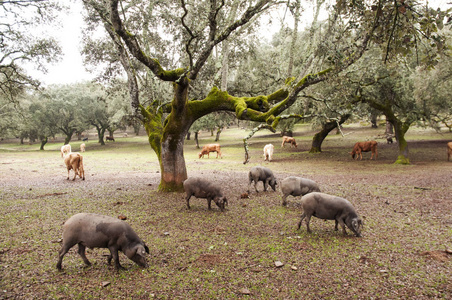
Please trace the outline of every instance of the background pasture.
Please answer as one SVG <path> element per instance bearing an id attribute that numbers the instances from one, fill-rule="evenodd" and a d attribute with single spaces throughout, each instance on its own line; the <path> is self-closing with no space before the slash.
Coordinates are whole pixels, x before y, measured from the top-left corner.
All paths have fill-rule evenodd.
<path id="1" fill-rule="evenodd" d="M 370 153 L 363 153 L 364 161 L 353 161 L 348 154 L 356 141 L 372 139 L 382 133 L 383 129 L 368 129 L 355 125 L 344 128 L 345 137 L 332 134 L 324 143 L 320 154 L 308 154 L 313 133 L 307 126 L 297 126 L 295 136 L 299 147 L 281 149 L 280 135 L 260 132 L 250 140 L 251 161 L 243 166 L 244 155 L 242 141 L 247 132 L 237 128 L 226 129 L 221 136 L 223 159 L 199 159 L 193 139 L 185 142 L 185 157 L 189 176 L 204 176 L 221 184 L 229 200 L 228 210 L 221 214 L 216 207 L 210 212 L 204 199 L 191 199 L 192 210 L 186 210 L 183 193 L 161 193 L 156 191 L 160 178 L 158 160 L 143 136 L 119 137 L 102 147 L 90 138 L 84 158 L 86 180 L 67 181 L 65 167 L 59 152 L 61 141 L 46 144 L 46 151 L 39 151 L 39 145 L 21 145 L 7 141 L 0 144 L 0 299 L 18 298 L 23 299 L 149 299 L 232 299 L 243 298 L 266 299 L 338 299 L 351 298 L 364 299 L 435 298 L 444 299 L 452 297 L 452 271 L 451 256 L 445 253 L 445 246 L 452 248 L 452 162 L 447 162 L 446 142 L 452 140 L 452 133 L 438 134 L 429 130 L 413 128 L 408 131 L 411 165 L 403 166 L 393 164 L 397 156 L 397 146 L 379 138 L 379 156 L 377 161 L 369 161 Z M 150 248 L 149 268 L 141 269 L 121 254 L 121 262 L 128 270 L 117 273 L 112 266 L 106 266 L 106 249 L 87 250 L 93 266 L 85 268 L 74 247 L 63 260 L 64 273 L 55 268 L 61 237 L 61 226 L 67 218 L 78 212 L 93 212 L 114 216 L 122 214 Z M 281 192 L 251 193 L 249 200 L 239 196 L 247 190 L 247 172 L 254 165 L 270 166 L 279 180 L 294 174 L 316 180 L 323 191 L 349 199 L 364 219 L 363 239 L 333 231 L 335 222 L 311 219 L 312 234 L 307 234 L 304 222 L 300 231 L 295 230 L 301 213 L 297 203 L 299 198 L 288 197 L 288 208 L 281 207 Z M 271 142 L 275 147 L 274 161 L 263 162 L 262 147 Z M 214 142 L 209 132 L 201 132 L 199 145 Z M 72 149 L 77 152 L 82 141 L 73 141 Z M 275 267 L 276 260 L 284 263 L 282 267 Z"/>

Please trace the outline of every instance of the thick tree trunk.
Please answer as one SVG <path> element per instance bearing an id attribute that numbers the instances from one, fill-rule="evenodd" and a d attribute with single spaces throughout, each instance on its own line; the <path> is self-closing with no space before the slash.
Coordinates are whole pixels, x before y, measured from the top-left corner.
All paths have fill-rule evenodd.
<path id="1" fill-rule="evenodd" d="M 184 82 L 181 84 L 176 84 L 174 88 L 175 92 L 171 112 L 165 121 L 166 124 L 163 130 L 161 142 L 161 181 L 159 187 L 159 191 L 183 191 L 183 182 L 187 177 L 186 163 L 184 157 L 184 145 L 185 137 L 189 129 L 193 122 L 193 120 L 187 111 L 186 106 L 179 104 L 188 102 L 188 82 Z"/>
<path id="2" fill-rule="evenodd" d="M 392 125 L 395 133 L 395 137 L 397 141 L 399 150 L 399 154 L 395 164 L 410 164 L 408 156 L 409 154 L 407 141 L 405 139 L 405 135 L 414 119 L 407 118 L 403 123 L 400 119 L 398 119 L 393 110 L 390 102 L 386 105 L 381 104 L 372 100 L 366 99 L 365 101 L 372 107 L 380 111 L 385 115 L 387 122 L 390 122 Z M 386 134 L 390 129 L 390 125 L 389 127 L 387 123 L 386 128 Z"/>
<path id="3" fill-rule="evenodd" d="M 65 145 L 70 143 L 73 133 L 72 131 L 70 134 L 66 134 L 66 135 L 64 143 Z"/>
<path id="4" fill-rule="evenodd" d="M 196 131 L 195 134 L 194 140 L 195 138 L 196 148 L 199 149 L 200 148 L 199 145 L 198 135 L 199 131 Z"/>
<path id="5" fill-rule="evenodd" d="M 324 124 L 319 132 L 314 135 L 310 151 L 308 152 L 313 153 L 317 153 L 321 152 L 321 146 L 323 142 L 328 135 L 333 129 L 337 128 L 338 122 L 334 121 L 332 121 Z M 342 116 L 340 120 L 339 121 L 339 125 L 341 125 L 351 116 L 348 114 L 343 116 Z"/>
<path id="6" fill-rule="evenodd" d="M 96 127 L 98 134 L 98 141 L 101 145 L 105 145 L 104 138 L 104 136 L 106 129 L 102 128 L 96 126 Z"/>
<path id="7" fill-rule="evenodd" d="M 397 120 L 394 125 L 395 136 L 397 141 L 399 150 L 399 154 L 395 164 L 410 164 L 409 158 L 408 157 L 409 153 L 408 144 L 405 138 L 405 135 L 408 130 L 410 125 Z"/>
<path id="8" fill-rule="evenodd" d="M 136 136 L 139 136 L 139 134 L 141 127 L 141 123 L 136 122 L 138 123 L 136 125 L 134 122 L 133 126 L 134 132 Z"/>
<path id="9" fill-rule="evenodd" d="M 220 138 L 220 135 L 222 131 L 222 128 L 218 128 L 217 133 L 216 131 L 216 136 L 215 141 L 218 142 Z"/>
<path id="10" fill-rule="evenodd" d="M 371 128 L 378 128 L 377 120 L 378 116 L 379 115 L 375 112 L 372 112 L 370 116 L 371 126 Z"/>
<path id="11" fill-rule="evenodd" d="M 162 171 L 161 180 L 159 188 L 162 191 L 182 191 L 183 187 L 182 185 L 184 180 L 187 179 L 187 174 L 183 150 L 183 145 L 185 133 L 181 134 L 174 133 L 176 134 L 168 134 L 164 140 L 162 144 L 161 161 L 161 165 Z"/>
<path id="12" fill-rule="evenodd" d="M 392 123 L 391 123 L 388 121 L 386 121 L 386 124 L 385 135 L 393 135 L 394 133 L 393 127 Z"/>
<path id="13" fill-rule="evenodd" d="M 47 137 L 43 137 L 42 139 L 41 137 L 41 141 L 40 150 L 44 150 L 44 147 L 47 142 L 48 142 L 48 138 Z"/>

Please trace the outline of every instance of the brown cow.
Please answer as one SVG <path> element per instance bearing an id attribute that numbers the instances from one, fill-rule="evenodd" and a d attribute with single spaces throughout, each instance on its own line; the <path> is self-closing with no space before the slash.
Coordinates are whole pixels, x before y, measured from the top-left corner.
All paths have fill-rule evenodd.
<path id="1" fill-rule="evenodd" d="M 355 159 L 355 154 L 357 160 L 359 156 L 361 161 L 362 159 L 362 152 L 367 152 L 371 151 L 372 152 L 371 156 L 371 160 L 375 154 L 375 159 L 377 159 L 378 153 L 377 148 L 377 144 L 379 144 L 375 141 L 368 141 L 364 142 L 357 142 L 354 146 L 352 152 L 350 153 L 353 159 Z"/>
<path id="2" fill-rule="evenodd" d="M 450 157 L 452 156 L 452 142 L 448 142 L 447 144 L 448 154 L 448 161 L 450 161 Z"/>
<path id="3" fill-rule="evenodd" d="M 297 144 L 294 138 L 292 137 L 287 136 L 283 136 L 283 139 L 281 147 L 284 147 L 285 143 L 290 143 L 292 148 L 292 146 L 298 147 L 297 146 Z"/>
<path id="4" fill-rule="evenodd" d="M 200 153 L 199 154 L 199 158 L 204 157 L 205 154 L 207 154 L 209 159 L 209 157 L 210 152 L 217 152 L 217 157 L 216 157 L 217 159 L 219 154 L 220 158 L 222 158 L 220 146 L 220 144 L 210 144 L 203 146 L 203 147 Z"/>
<path id="5" fill-rule="evenodd" d="M 75 174 L 73 179 L 74 181 L 77 175 L 85 181 L 85 177 L 83 163 L 83 156 L 76 152 L 71 152 L 65 156 L 64 161 L 66 165 L 68 173 L 68 175 L 67 179 L 69 180 L 69 174 L 71 169 L 73 169 Z"/>

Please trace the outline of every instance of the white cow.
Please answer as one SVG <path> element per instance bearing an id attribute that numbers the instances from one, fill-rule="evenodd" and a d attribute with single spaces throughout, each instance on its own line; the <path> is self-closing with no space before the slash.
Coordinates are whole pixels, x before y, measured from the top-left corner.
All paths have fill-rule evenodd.
<path id="1" fill-rule="evenodd" d="M 274 146 L 272 144 L 269 144 L 265 145 L 263 150 L 264 152 L 263 157 L 264 155 L 264 161 L 267 160 L 271 162 L 274 151 Z"/>
<path id="2" fill-rule="evenodd" d="M 72 152 L 71 150 L 71 146 L 68 144 L 64 145 L 61 148 L 61 157 L 63 157 L 68 154 Z"/>

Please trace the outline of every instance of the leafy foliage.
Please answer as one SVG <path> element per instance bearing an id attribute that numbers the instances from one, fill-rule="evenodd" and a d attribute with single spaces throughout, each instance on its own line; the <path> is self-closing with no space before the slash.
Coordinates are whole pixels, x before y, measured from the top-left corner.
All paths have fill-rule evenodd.
<path id="1" fill-rule="evenodd" d="M 426 20 L 424 10 L 413 1 L 353 1 L 339 0 L 329 11 L 329 18 L 322 29 L 315 20 L 310 30 L 303 33 L 309 38 L 300 40 L 306 53 L 295 58 L 293 50 L 296 45 L 296 31 L 280 37 L 279 52 L 270 47 L 261 52 L 259 43 L 244 52 L 247 56 L 238 64 L 221 61 L 218 54 L 224 54 L 224 58 L 229 58 L 228 51 L 218 50 L 221 44 L 232 41 L 240 41 L 236 37 L 250 32 L 256 24 L 255 20 L 265 12 L 282 4 L 278 1 L 262 0 L 244 2 L 230 1 L 144 1 L 125 2 L 114 0 L 108 1 L 84 0 L 90 17 L 104 27 L 112 42 L 127 76 L 131 96 L 132 112 L 137 115 L 141 112 L 149 136 L 154 136 L 152 144 L 161 162 L 162 172 L 162 190 L 180 189 L 187 173 L 181 145 L 191 125 L 198 119 L 206 115 L 220 111 L 229 111 L 234 113 L 237 119 L 261 122 L 274 129 L 285 116 L 281 115 L 297 105 L 300 95 L 309 88 L 337 76 L 344 76 L 344 72 L 361 58 L 373 42 L 384 49 L 384 61 L 389 62 L 417 50 L 419 37 L 435 39 L 437 47 L 435 53 L 442 53 L 442 34 L 432 34 L 432 24 L 448 14 L 440 13 Z M 171 82 L 173 90 L 168 105 L 160 105 L 161 111 L 142 104 L 138 76 L 147 72 L 151 73 L 162 82 Z M 214 85 L 218 83 L 219 63 L 230 68 L 232 90 L 221 91 Z M 285 59 L 274 59 L 275 54 L 288 53 L 290 69 L 294 70 L 295 77 L 284 80 L 285 69 L 278 64 Z M 400 42 L 406 35 L 412 35 L 416 42 L 411 44 L 405 39 L 405 49 Z M 162 113 L 168 113 L 162 126 L 153 126 L 154 122 L 162 123 Z M 299 1 L 298 8 L 290 7 L 299 18 Z M 316 16 L 323 2 L 319 1 L 316 7 Z M 299 114 L 293 114 L 297 118 L 305 118 Z M 234 48 L 239 48 L 237 42 Z M 256 53 L 256 59 L 251 58 Z"/>
<path id="2" fill-rule="evenodd" d="M 21 64 L 29 61 L 40 69 L 46 71 L 45 63 L 57 60 L 62 51 L 53 38 L 46 36 L 42 33 L 36 32 L 40 25 L 54 20 L 54 13 L 59 10 L 59 6 L 52 2 L 37 0 L 25 0 L 23 1 L 2 1 L 0 4 L 1 17 L 0 28 L 0 96 L 13 101 L 16 96 L 22 92 L 25 87 L 32 86 L 37 87 L 39 83 L 27 75 Z"/>

